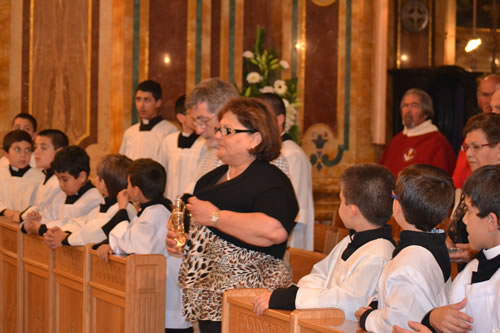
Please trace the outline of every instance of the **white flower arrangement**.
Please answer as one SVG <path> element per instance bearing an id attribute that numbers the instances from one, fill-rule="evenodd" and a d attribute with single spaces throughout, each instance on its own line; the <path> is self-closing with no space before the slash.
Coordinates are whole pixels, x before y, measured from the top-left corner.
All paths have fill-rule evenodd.
<path id="1" fill-rule="evenodd" d="M 265 30 L 257 26 L 257 36 L 254 51 L 247 50 L 243 52 L 244 72 L 244 76 L 247 80 L 243 84 L 241 95 L 249 97 L 257 97 L 261 94 L 266 93 L 276 93 L 283 99 L 286 109 L 286 120 L 285 129 L 296 142 L 299 142 L 299 130 L 296 123 L 297 117 L 297 110 L 300 105 L 297 99 L 297 78 L 282 80 L 279 75 L 282 70 L 290 69 L 289 63 L 285 60 L 279 59 L 273 49 L 263 50 L 263 46 L 265 38 Z"/>
<path id="2" fill-rule="evenodd" d="M 260 82 L 261 80 L 262 82 L 262 76 L 257 72 L 252 72 L 247 75 L 246 79 L 249 84 L 255 84 Z"/>

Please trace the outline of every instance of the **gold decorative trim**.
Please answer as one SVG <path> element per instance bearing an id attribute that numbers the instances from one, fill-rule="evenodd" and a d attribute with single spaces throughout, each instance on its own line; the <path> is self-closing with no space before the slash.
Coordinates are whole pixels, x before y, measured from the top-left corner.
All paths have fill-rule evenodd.
<path id="1" fill-rule="evenodd" d="M 149 28 L 150 18 L 150 0 L 141 0 L 140 5 L 140 35 L 139 66 L 139 82 L 143 81 L 148 79 L 149 73 L 149 48 L 150 32 Z"/>
<path id="2" fill-rule="evenodd" d="M 28 112 L 29 114 L 33 114 L 32 106 L 33 104 L 33 99 L 32 95 L 33 89 L 33 55 L 34 33 L 34 1 L 36 0 L 31 0 L 30 3 L 30 29 L 29 36 L 30 40 L 29 45 L 29 93 L 28 100 L 29 98 L 28 107 Z"/>
<path id="3" fill-rule="evenodd" d="M 196 0 L 188 0 L 187 26 L 186 55 L 186 93 L 188 93 L 194 88 L 195 84 L 196 57 Z"/>
<path id="4" fill-rule="evenodd" d="M 318 5 L 316 6 L 320 6 L 324 7 L 329 6 L 335 3 L 336 0 L 312 0 L 314 4 Z"/>
<path id="5" fill-rule="evenodd" d="M 298 126 L 301 133 L 304 133 L 306 129 L 304 127 L 304 115 L 305 111 L 304 106 L 304 99 L 305 77 L 306 53 L 307 46 L 306 33 L 306 0 L 299 0 L 298 2 L 297 33 L 297 42 L 304 46 L 297 48 L 297 63 L 298 83 L 299 101 L 301 101 L 300 110 L 296 121 Z M 292 47 L 297 47 L 297 45 L 292 45 Z"/>
<path id="6" fill-rule="evenodd" d="M 212 5 L 211 0 L 203 0 L 203 5 L 202 30 L 202 44 L 201 55 L 202 59 L 201 64 L 201 78 L 202 80 L 210 78 L 211 74 L 211 39 L 212 17 Z"/>
<path id="7" fill-rule="evenodd" d="M 227 81 L 229 76 L 228 69 L 229 45 L 229 1 L 221 0 L 220 34 L 220 47 L 219 70 L 219 77 L 222 79 Z"/>

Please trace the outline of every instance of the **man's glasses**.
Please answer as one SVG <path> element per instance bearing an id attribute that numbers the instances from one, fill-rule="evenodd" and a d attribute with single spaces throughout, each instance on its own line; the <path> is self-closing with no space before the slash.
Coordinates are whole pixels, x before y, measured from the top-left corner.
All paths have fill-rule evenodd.
<path id="1" fill-rule="evenodd" d="M 491 146 L 497 144 L 495 143 L 489 143 L 485 144 L 475 144 L 467 145 L 469 144 L 464 144 L 461 146 L 461 150 L 466 153 L 470 148 L 473 152 L 476 152 L 480 150 L 482 148 L 486 146 Z"/>
<path id="2" fill-rule="evenodd" d="M 215 128 L 216 133 L 219 132 L 220 132 L 222 136 L 225 136 L 240 133 L 254 133 L 258 131 L 251 129 L 236 129 L 225 127 Z"/>
<path id="3" fill-rule="evenodd" d="M 218 116 L 216 115 L 215 115 L 210 118 L 198 117 L 193 117 L 193 121 L 194 125 L 202 129 L 204 129 L 209 125 L 207 124 Z"/>

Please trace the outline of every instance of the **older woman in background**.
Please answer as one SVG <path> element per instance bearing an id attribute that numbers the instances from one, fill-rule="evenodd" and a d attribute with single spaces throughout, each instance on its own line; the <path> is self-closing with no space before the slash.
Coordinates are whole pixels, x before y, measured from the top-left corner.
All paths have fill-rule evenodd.
<path id="1" fill-rule="evenodd" d="M 298 206 L 293 188 L 287 176 L 269 162 L 279 155 L 281 146 L 280 133 L 274 116 L 261 101 L 250 98 L 236 98 L 228 103 L 219 113 L 220 127 L 216 129 L 217 155 L 225 164 L 208 173 L 197 182 L 193 196 L 188 201 L 187 208 L 192 215 L 189 232 L 190 241 L 184 250 L 182 264 L 179 275 L 179 283 L 183 289 L 183 313 L 186 319 L 199 322 L 201 332 L 221 332 L 222 295 L 226 290 L 238 288 L 267 288 L 272 289 L 291 285 L 291 275 L 283 259 L 288 237 L 294 226 L 298 210 Z M 169 232 L 167 243 L 170 252 L 177 252 L 174 232 Z"/>
<path id="2" fill-rule="evenodd" d="M 463 132 L 465 139 L 461 149 L 465 152 L 467 160 L 472 172 L 483 166 L 500 163 L 500 114 L 490 113 L 483 113 L 471 117 L 467 122 Z M 477 251 L 473 251 L 470 246 L 467 238 L 468 236 L 465 225 L 462 221 L 466 209 L 464 197 L 458 188 L 456 197 L 460 198 L 451 218 L 448 230 L 449 239 L 447 243 L 450 250 L 450 259 L 455 262 L 459 262 L 459 269 L 463 268 L 468 261 L 470 261 Z"/>

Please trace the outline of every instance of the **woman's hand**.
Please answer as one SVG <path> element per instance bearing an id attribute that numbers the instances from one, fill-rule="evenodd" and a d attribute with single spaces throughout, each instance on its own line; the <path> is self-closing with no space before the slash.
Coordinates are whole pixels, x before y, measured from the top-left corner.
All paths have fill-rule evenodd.
<path id="1" fill-rule="evenodd" d="M 211 219 L 213 215 L 218 209 L 217 207 L 208 201 L 199 200 L 197 197 L 193 196 L 188 199 L 188 203 L 186 207 L 189 211 L 196 222 L 196 223 L 207 226 L 213 226 L 213 223 Z"/>
<path id="2" fill-rule="evenodd" d="M 262 315 L 268 308 L 269 310 L 269 304 L 272 293 L 271 291 L 267 291 L 267 292 L 263 294 L 256 297 L 255 298 L 252 303 L 254 304 L 253 311 L 258 315 Z"/>

